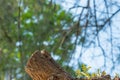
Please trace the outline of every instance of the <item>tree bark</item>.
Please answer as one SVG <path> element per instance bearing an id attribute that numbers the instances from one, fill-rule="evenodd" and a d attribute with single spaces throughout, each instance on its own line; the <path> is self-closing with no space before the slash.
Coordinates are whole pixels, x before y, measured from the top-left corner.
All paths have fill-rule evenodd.
<path id="1" fill-rule="evenodd" d="M 25 70 L 30 76 L 33 80 L 74 80 L 71 76 L 58 65 L 53 59 L 47 51 L 43 50 L 41 51 L 35 51 L 32 55 L 28 61 L 26 66 L 25 69 Z"/>
<path id="2" fill-rule="evenodd" d="M 74 78 L 69 75 L 69 73 L 68 73 L 61 68 L 53 59 L 47 51 L 43 50 L 41 51 L 35 51 L 32 55 L 28 61 L 26 66 L 25 69 L 25 70 L 30 76 L 33 80 L 112 80 L 110 76 L 111 75 L 106 75 L 99 77 L 94 77 L 90 79 L 84 78 Z M 116 79 L 112 79 L 115 80 L 120 80 L 120 78 L 114 78 Z"/>

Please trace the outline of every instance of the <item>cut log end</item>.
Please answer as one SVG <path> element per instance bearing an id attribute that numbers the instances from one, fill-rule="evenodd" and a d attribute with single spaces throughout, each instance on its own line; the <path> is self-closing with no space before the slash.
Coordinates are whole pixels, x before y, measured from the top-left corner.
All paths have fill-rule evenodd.
<path id="1" fill-rule="evenodd" d="M 28 61 L 26 66 L 25 69 L 25 70 L 30 76 L 33 80 L 73 80 L 73 78 L 65 71 L 55 62 L 48 52 L 44 50 L 40 51 L 39 52 L 38 50 L 34 52 Z"/>
<path id="2" fill-rule="evenodd" d="M 33 80 L 112 80 L 110 76 L 111 75 L 106 75 L 99 77 L 94 77 L 90 79 L 84 78 L 73 78 L 65 71 L 55 62 L 48 52 L 44 50 L 40 51 L 39 52 L 38 50 L 34 52 L 31 56 L 27 63 L 26 68 L 25 66 L 25 70 L 30 76 Z M 119 80 L 118 76 L 117 78 L 112 79 L 114 80 Z"/>

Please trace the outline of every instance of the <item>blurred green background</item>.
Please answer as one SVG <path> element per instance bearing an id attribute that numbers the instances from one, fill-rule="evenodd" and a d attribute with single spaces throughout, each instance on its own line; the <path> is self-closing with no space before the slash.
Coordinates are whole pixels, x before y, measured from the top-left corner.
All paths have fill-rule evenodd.
<path id="1" fill-rule="evenodd" d="M 28 59 L 35 50 L 40 50 L 45 49 L 49 52 L 51 52 L 55 54 L 56 56 L 60 56 L 61 57 L 59 61 L 58 61 L 62 66 L 63 61 L 65 62 L 68 60 L 69 54 L 66 53 L 68 53 L 73 49 L 73 45 L 71 42 L 71 37 L 69 36 L 73 35 L 74 31 L 71 34 L 67 35 L 66 35 L 66 31 L 63 30 L 63 26 L 66 25 L 66 28 L 75 22 L 72 21 L 71 14 L 66 12 L 59 6 L 61 5 L 53 5 L 50 1 L 44 0 L 26 0 L 19 2 L 21 1 L 11 0 L 0 0 L 0 80 L 30 80 L 28 76 L 26 74 L 24 68 Z M 67 37 L 67 39 L 63 40 L 63 37 L 65 34 Z M 62 39 L 63 41 L 61 42 Z"/>
<path id="2" fill-rule="evenodd" d="M 88 4 L 86 8 L 86 9 L 87 10 L 82 12 L 82 8 L 81 10 L 81 14 L 77 15 L 77 19 L 75 19 L 76 16 L 71 12 L 67 11 L 61 6 L 59 2 L 55 3 L 54 1 L 50 0 L 0 0 L 0 80 L 31 80 L 29 76 L 26 73 L 24 69 L 27 61 L 28 59 L 35 50 L 39 50 L 46 49 L 55 59 L 62 67 L 74 76 L 74 70 L 76 66 L 77 65 L 68 66 L 72 59 L 75 61 L 73 57 L 73 56 L 78 45 L 87 48 L 93 43 L 94 44 L 95 43 L 93 40 L 97 39 L 91 36 L 98 36 L 99 32 L 103 29 L 107 23 L 110 17 L 106 18 L 105 17 L 108 15 L 104 15 L 104 19 L 97 24 L 94 16 L 94 8 L 93 10 L 93 14 L 91 14 L 90 9 Z M 78 69 L 82 62 L 78 62 Z M 99 43 L 98 46 L 102 49 L 101 45 Z M 102 56 L 106 57 L 104 52 Z M 83 9 L 84 11 L 84 7 L 82 7 Z M 103 23 L 103 25 L 100 24 Z M 90 27 L 93 26 L 92 28 Z"/>

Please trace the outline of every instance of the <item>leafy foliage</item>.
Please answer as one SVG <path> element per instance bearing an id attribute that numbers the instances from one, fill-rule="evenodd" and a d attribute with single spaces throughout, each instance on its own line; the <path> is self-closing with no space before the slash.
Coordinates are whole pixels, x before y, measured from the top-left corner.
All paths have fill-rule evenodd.
<path id="1" fill-rule="evenodd" d="M 90 39 L 94 39 L 107 23 L 107 21 L 108 20 L 109 22 L 109 18 L 106 20 L 106 16 L 105 18 L 106 22 L 103 26 L 97 27 L 98 26 L 95 27 L 94 19 L 94 15 L 89 15 L 91 16 L 86 15 L 89 13 L 84 12 L 83 17 L 80 17 L 86 19 L 90 18 L 88 26 L 87 21 L 83 20 L 80 21 L 74 20 L 74 16 L 70 12 L 66 12 L 59 4 L 54 4 L 52 1 L 48 0 L 21 0 L 21 3 L 20 0 L 0 0 L 0 80 L 8 79 L 21 80 L 30 80 L 30 79 L 26 74 L 24 70 L 24 69 L 26 62 L 33 51 L 38 50 L 45 49 L 50 52 L 53 57 L 57 57 L 56 61 L 69 72 L 74 76 L 75 76 L 73 69 L 73 65 L 71 68 L 69 65 L 70 62 L 73 57 L 73 53 L 75 52 L 76 46 L 80 45 L 87 47 L 89 47 L 85 45 L 90 45 L 87 43 L 91 42 L 90 44 L 92 43 Z M 78 77 L 89 77 L 98 75 L 98 73 L 92 74 L 92 75 L 87 71 L 91 68 L 90 67 L 86 67 L 86 65 L 82 65 L 80 70 L 77 71 Z M 90 32 L 91 35 L 87 34 L 87 29 L 89 33 Z M 104 20 L 100 18 L 99 20 L 102 20 L 102 24 Z M 102 72 L 103 75 L 107 74 L 104 72 Z M 88 30 L 89 28 L 93 30 Z M 91 28 L 91 24 L 93 27 Z M 89 9 L 88 12 L 90 12 Z M 79 23 L 82 22 L 82 24 Z M 101 72 L 100 75 L 101 77 Z"/>
<path id="2" fill-rule="evenodd" d="M 87 67 L 86 65 L 82 64 L 81 67 L 82 68 L 75 71 L 76 72 L 76 76 L 78 79 L 79 80 L 79 79 L 82 80 L 80 79 L 84 80 L 82 79 L 89 80 L 119 80 L 120 78 L 119 79 L 119 74 L 116 74 L 114 78 L 113 79 L 109 76 L 111 75 L 109 75 L 104 71 L 101 72 L 99 69 L 94 73 L 90 73 L 89 71 L 91 67 Z"/>
<path id="3" fill-rule="evenodd" d="M 66 53 L 70 53 L 68 51 L 69 49 L 69 51 L 73 49 L 73 44 L 69 42 L 71 38 L 70 35 L 66 35 L 66 33 L 67 32 L 63 29 L 64 23 L 66 28 L 70 26 L 73 22 L 71 17 L 71 13 L 68 13 L 60 7 L 60 5 L 55 4 L 51 4 L 50 2 L 46 0 L 42 1 L 25 0 L 22 2 L 14 1 L 10 0 L 1 0 L 0 2 L 1 6 L 0 11 L 0 50 L 1 50 L 0 55 L 0 80 L 4 80 L 6 75 L 9 76 L 6 78 L 10 78 L 18 80 L 25 80 L 29 79 L 24 70 L 25 65 L 27 60 L 31 54 L 33 52 L 38 49 L 38 50 L 45 49 L 56 55 L 60 57 L 60 60 L 57 61 L 60 62 L 61 65 L 66 66 L 62 63 L 65 62 L 66 62 L 70 55 Z M 67 38 L 66 40 L 63 40 L 63 37 L 65 34 Z M 61 47 L 61 48 L 58 47 L 62 46 Z"/>

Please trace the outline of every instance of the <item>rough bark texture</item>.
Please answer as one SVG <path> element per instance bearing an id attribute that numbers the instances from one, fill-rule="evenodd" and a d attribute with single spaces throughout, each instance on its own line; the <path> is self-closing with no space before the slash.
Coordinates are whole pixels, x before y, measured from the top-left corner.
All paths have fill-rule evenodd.
<path id="1" fill-rule="evenodd" d="M 76 78 L 75 79 L 73 78 L 65 71 L 56 63 L 47 51 L 43 50 L 41 51 L 35 51 L 30 58 L 27 63 L 25 70 L 31 77 L 33 80 L 120 80 L 120 78 L 118 77 L 113 78 L 115 79 L 111 79 L 110 75 L 105 75 L 100 77 L 96 77 L 89 79 L 85 78 L 87 79 L 79 78 L 80 79 Z"/>
<path id="2" fill-rule="evenodd" d="M 30 58 L 27 63 L 25 70 L 31 77 L 33 80 L 74 80 L 71 76 L 60 67 L 53 59 L 50 55 L 49 53 L 44 50 L 40 51 L 35 51 Z"/>

